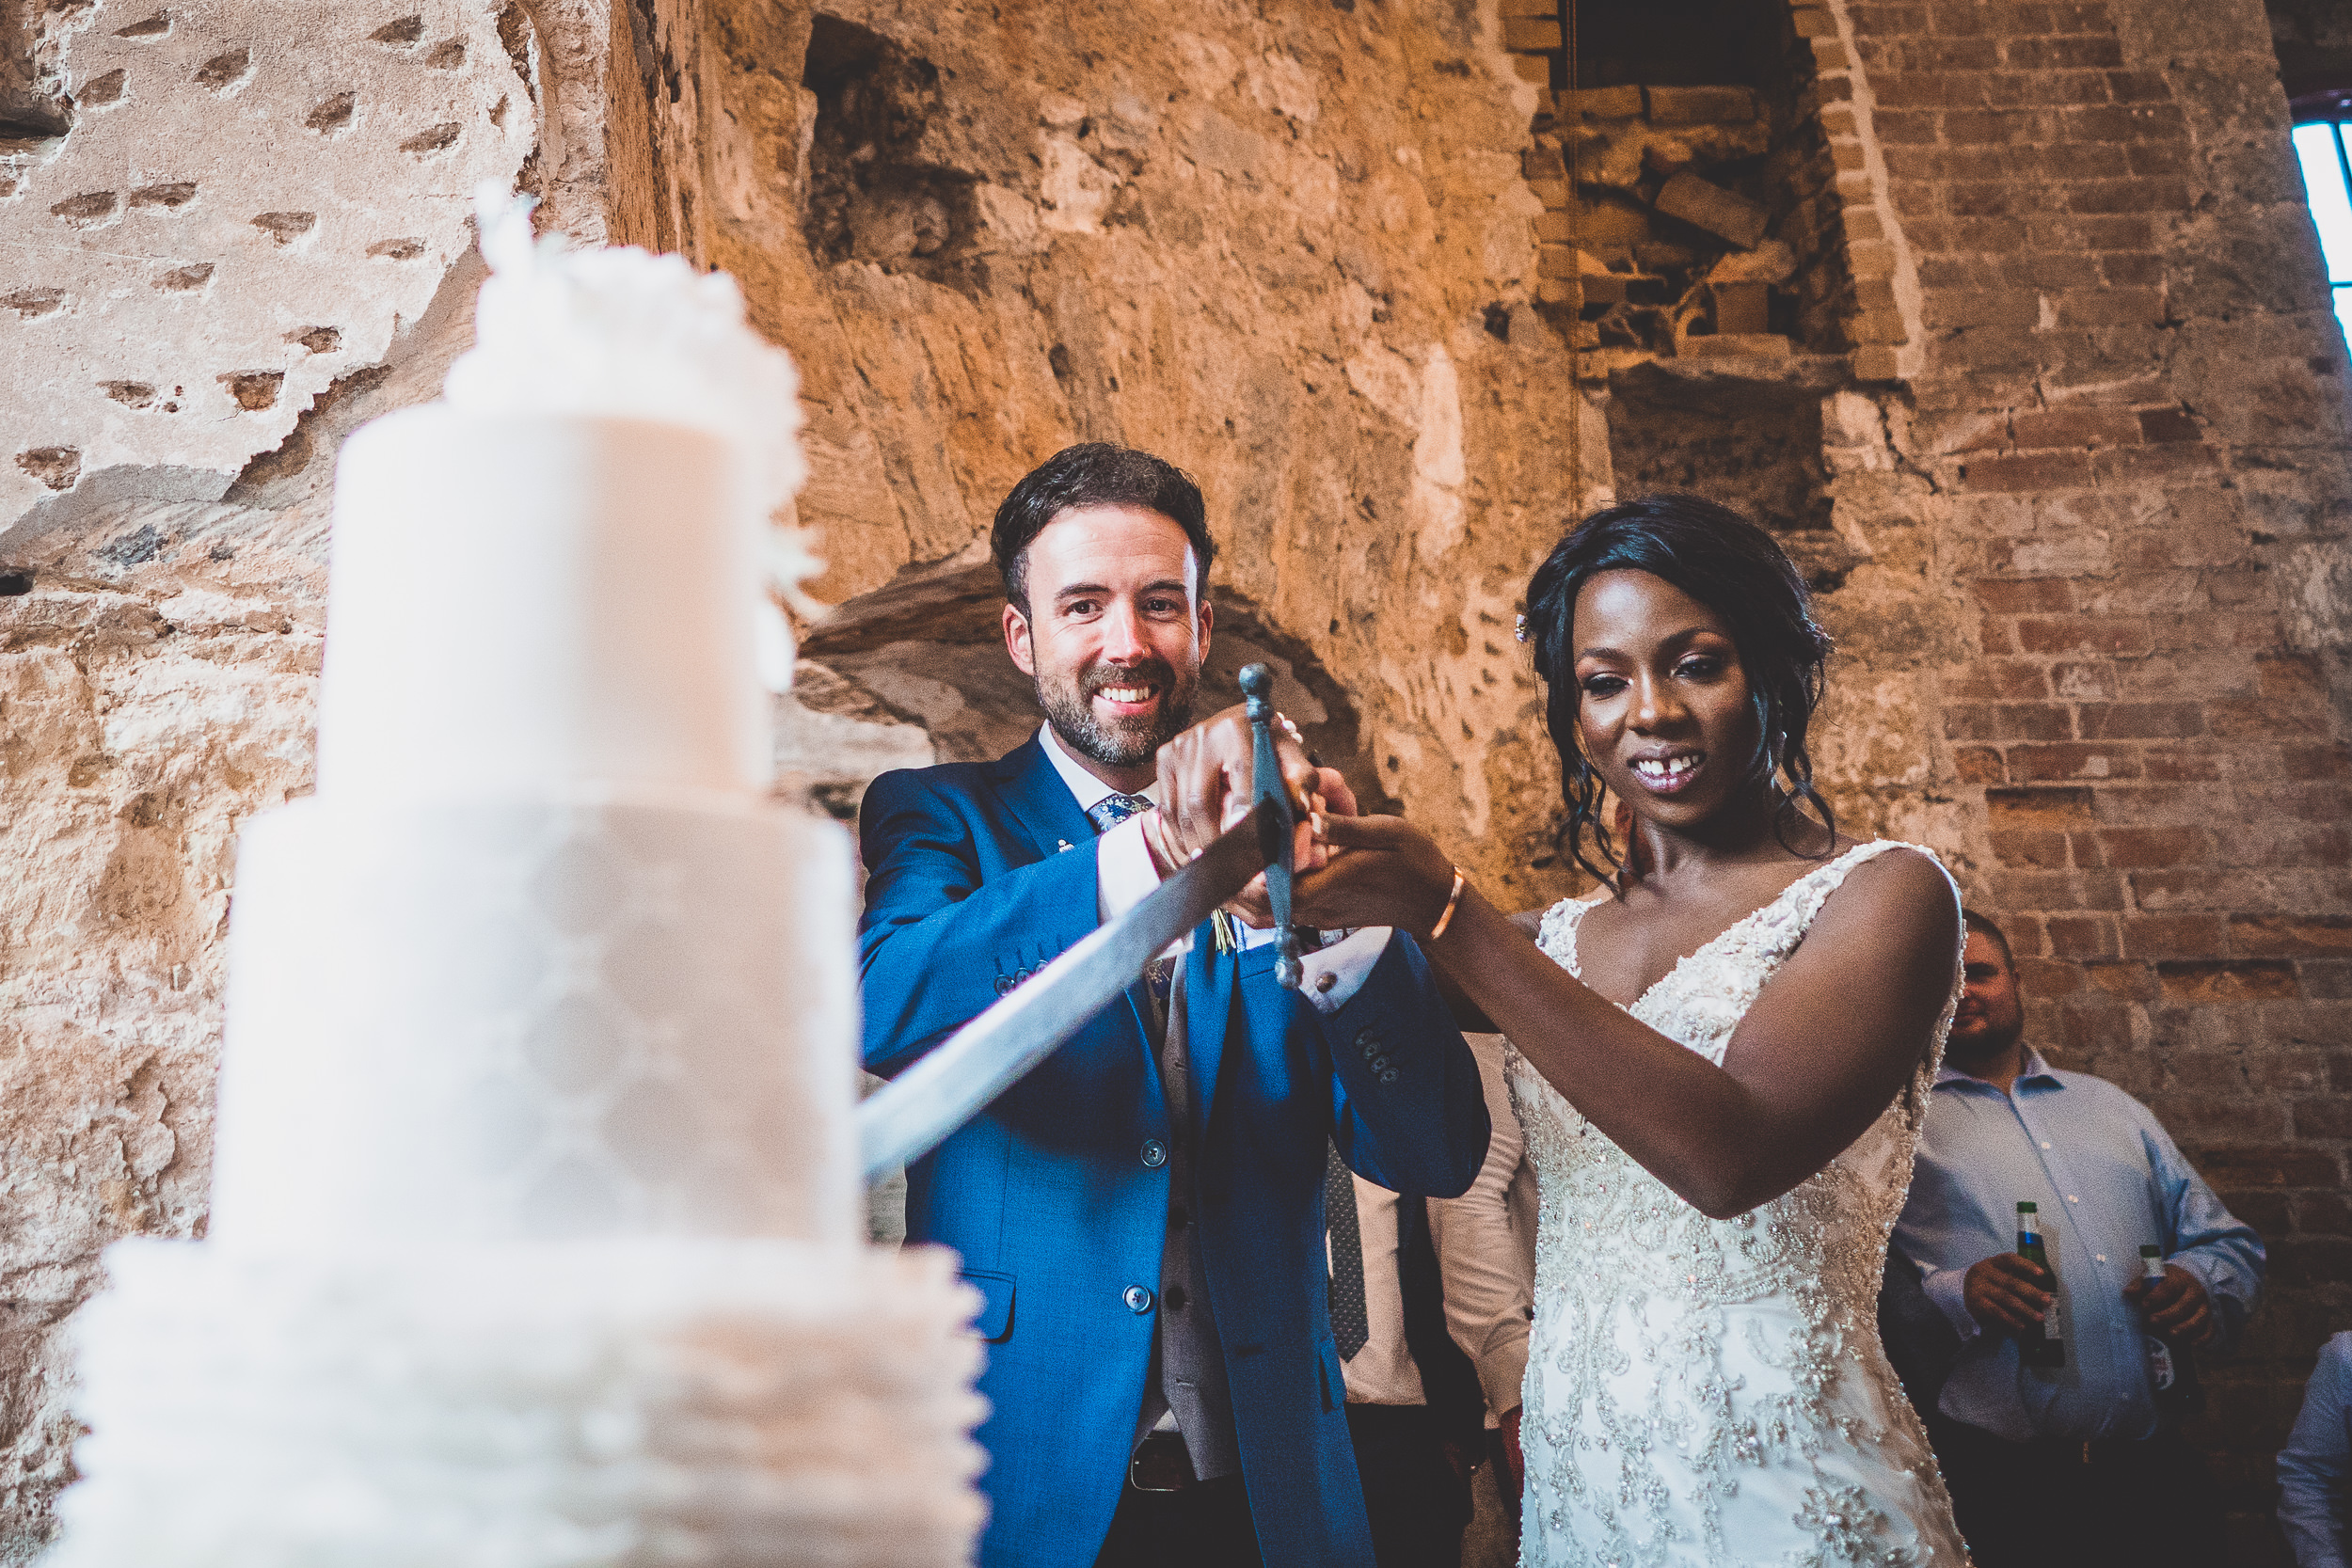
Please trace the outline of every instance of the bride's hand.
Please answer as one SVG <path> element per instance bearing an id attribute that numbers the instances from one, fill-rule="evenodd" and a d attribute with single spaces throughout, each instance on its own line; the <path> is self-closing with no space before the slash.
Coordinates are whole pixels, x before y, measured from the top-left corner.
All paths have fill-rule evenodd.
<path id="1" fill-rule="evenodd" d="M 1454 865 L 1436 845 L 1409 822 L 1395 816 L 1347 816 L 1335 815 L 1325 817 L 1325 837 L 1330 852 L 1326 866 L 1299 876 L 1294 892 L 1294 918 L 1301 924 L 1326 927 L 1389 926 L 1423 935 L 1438 922 L 1452 893 Z"/>

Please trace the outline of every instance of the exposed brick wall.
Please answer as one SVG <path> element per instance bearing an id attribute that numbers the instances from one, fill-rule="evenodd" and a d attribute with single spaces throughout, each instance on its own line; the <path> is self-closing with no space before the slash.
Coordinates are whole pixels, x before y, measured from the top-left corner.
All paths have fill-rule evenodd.
<path id="1" fill-rule="evenodd" d="M 2344 359 L 2286 140 L 2287 112 L 2258 7 L 2168 4 L 2127 14 L 2099 3 L 1863 3 L 1851 11 L 1891 215 L 1916 271 L 1919 341 L 1895 413 L 1909 420 L 1904 455 L 1931 480 L 1941 562 L 1975 648 L 1941 676 L 1939 773 L 1961 800 L 1981 800 L 1981 837 L 1963 858 L 1972 894 L 2006 923 L 2025 961 L 2035 1041 L 2143 1097 L 2272 1250 L 2270 1295 L 2241 1354 L 2214 1372 L 2215 1402 L 2196 1434 L 2215 1453 L 2236 1515 L 2234 1561 L 2284 1560 L 2269 1520 L 2272 1465 L 2320 1338 L 2352 1323 L 2352 1219 L 2344 1164 L 2352 1124 L 2352 779 L 2344 666 Z"/>

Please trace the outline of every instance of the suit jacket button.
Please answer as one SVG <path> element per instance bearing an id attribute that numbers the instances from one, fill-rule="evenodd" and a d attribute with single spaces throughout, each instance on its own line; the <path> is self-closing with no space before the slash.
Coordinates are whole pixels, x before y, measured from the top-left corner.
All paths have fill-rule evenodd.
<path id="1" fill-rule="evenodd" d="M 998 974 L 994 982 L 994 991 L 997 996 L 1002 997 L 1008 994 L 1012 988 L 1013 982 L 1009 976 Z"/>
<path id="2" fill-rule="evenodd" d="M 1379 1082 L 1385 1085 L 1394 1083 L 1400 1075 L 1397 1069 L 1391 1068 L 1380 1071 L 1377 1076 Z"/>
<path id="3" fill-rule="evenodd" d="M 1166 1163 L 1168 1156 L 1167 1148 L 1160 1140 L 1147 1138 L 1140 1147 L 1140 1157 L 1142 1164 L 1149 1168 L 1158 1168 Z"/>
<path id="4" fill-rule="evenodd" d="M 1383 1055 L 1376 1055 L 1371 1058 L 1368 1065 L 1375 1073 L 1380 1075 L 1381 1082 L 1388 1082 L 1392 1075 L 1389 1070 L 1389 1060 Z"/>
<path id="5" fill-rule="evenodd" d="M 1360 1030 L 1355 1037 L 1353 1043 L 1360 1048 L 1371 1048 L 1374 1043 L 1374 1032 L 1369 1026 Z"/>
<path id="6" fill-rule="evenodd" d="M 1153 1296 L 1151 1291 L 1139 1285 L 1131 1285 L 1124 1291 L 1122 1298 L 1130 1311 L 1139 1315 L 1149 1312 L 1153 1305 Z"/>

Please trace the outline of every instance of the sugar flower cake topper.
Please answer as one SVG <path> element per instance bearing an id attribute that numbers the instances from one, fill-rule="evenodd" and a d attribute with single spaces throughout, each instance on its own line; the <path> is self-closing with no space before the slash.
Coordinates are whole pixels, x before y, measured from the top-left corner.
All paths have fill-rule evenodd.
<path id="1" fill-rule="evenodd" d="M 699 273 L 683 257 L 631 247 L 572 248 L 559 236 L 534 238 L 530 215 L 536 203 L 489 181 L 475 190 L 481 250 L 493 271 L 478 297 L 474 346 L 453 364 L 443 392 L 450 404 L 480 412 L 596 415 L 640 419 L 702 430 L 731 441 L 742 457 L 750 498 L 771 525 L 764 533 L 761 566 L 771 591 L 808 620 L 824 612 L 801 586 L 824 569 L 793 520 L 792 499 L 808 475 L 798 433 L 803 423 L 791 358 L 749 325 L 739 288 L 724 272 Z M 760 676 L 774 690 L 788 687 L 792 656 L 791 631 L 780 610 L 760 626 Z"/>

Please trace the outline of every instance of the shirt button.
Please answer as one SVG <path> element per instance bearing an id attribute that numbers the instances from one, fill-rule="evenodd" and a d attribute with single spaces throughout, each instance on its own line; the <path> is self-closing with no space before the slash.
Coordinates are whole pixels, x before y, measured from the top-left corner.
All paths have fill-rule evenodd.
<path id="1" fill-rule="evenodd" d="M 1141 1145 L 1140 1159 L 1143 1165 L 1149 1168 L 1158 1168 L 1166 1163 L 1168 1156 L 1167 1147 L 1158 1139 L 1146 1139 Z"/>
<path id="2" fill-rule="evenodd" d="M 2078 1197 L 2074 1195 L 2067 1195 L 2067 1201 L 2071 1203 L 2078 1202 Z"/>
<path id="3" fill-rule="evenodd" d="M 2042 1149 L 2047 1150 L 2053 1146 L 2047 1141 L 2043 1141 L 2039 1145 Z"/>
<path id="4" fill-rule="evenodd" d="M 1153 1296 L 1151 1291 L 1139 1285 L 1131 1285 L 1123 1291 L 1122 1300 L 1131 1312 L 1140 1315 L 1148 1312 L 1152 1306 Z"/>
<path id="5" fill-rule="evenodd" d="M 2107 1260 L 2106 1255 L 2103 1254 L 2099 1255 L 2094 1255 L 2096 1260 L 2103 1262 Z"/>

